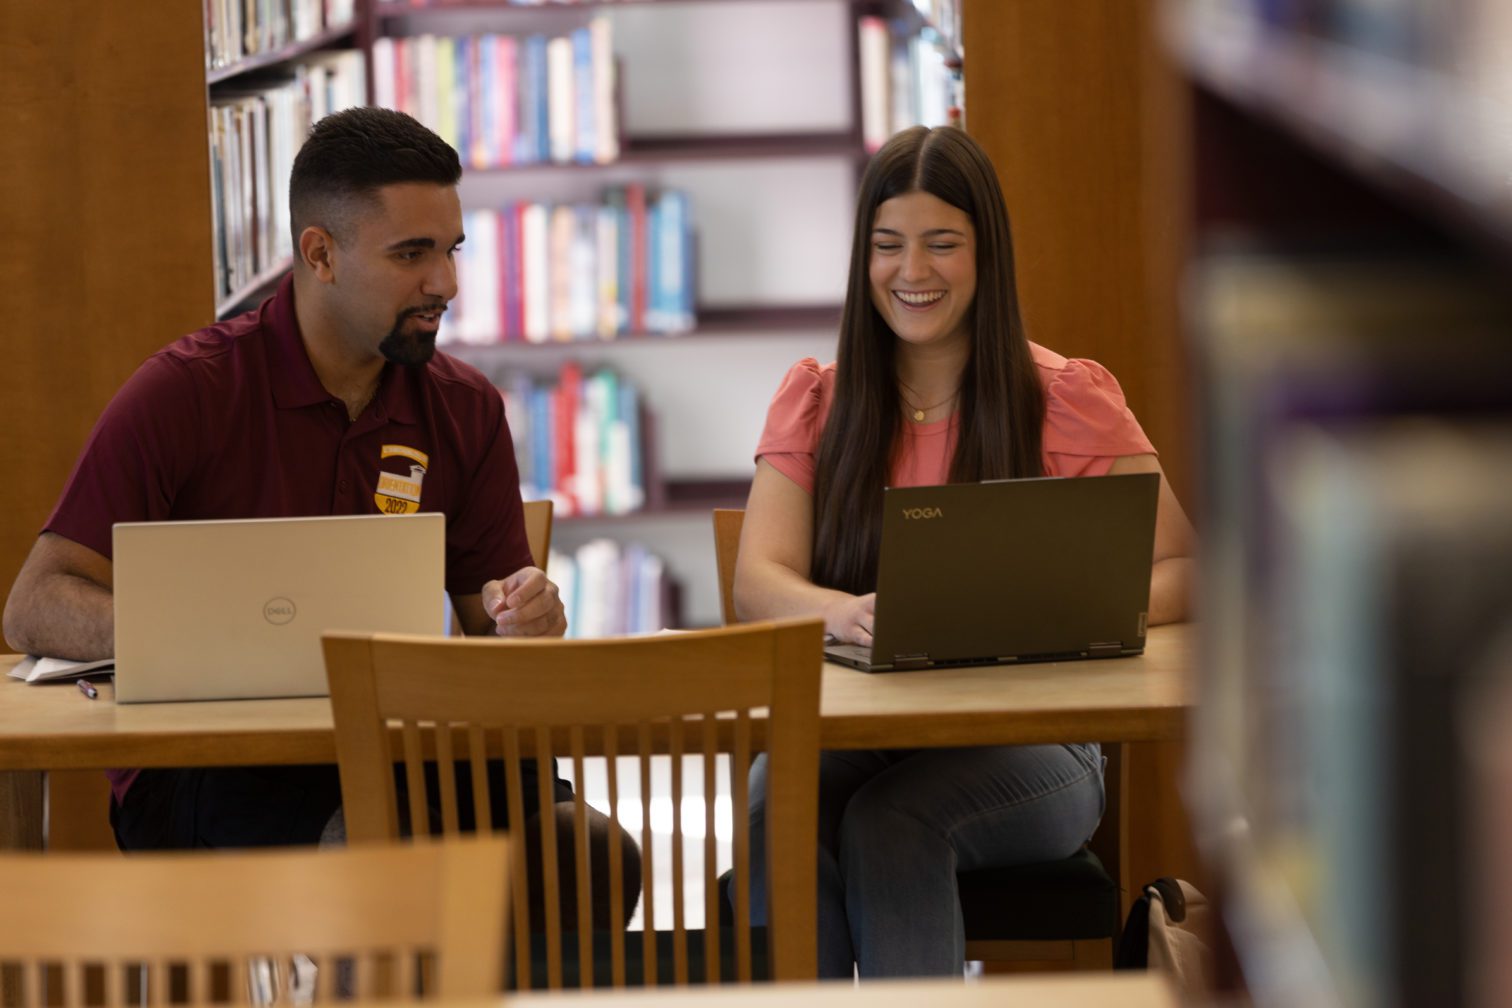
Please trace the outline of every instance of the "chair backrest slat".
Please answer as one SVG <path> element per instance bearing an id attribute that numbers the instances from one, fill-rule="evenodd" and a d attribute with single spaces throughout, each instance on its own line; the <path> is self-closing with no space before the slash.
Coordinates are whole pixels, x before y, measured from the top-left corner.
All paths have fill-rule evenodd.
<path id="1" fill-rule="evenodd" d="M 541 878 L 560 881 L 559 851 L 556 830 L 552 744 L 550 729 L 539 725 L 535 730 L 535 768 L 537 780 L 537 809 L 535 813 L 539 826 L 541 861 Z M 564 986 L 561 925 L 560 885 L 546 885 L 541 887 L 544 900 L 543 924 L 547 949 L 548 986 L 553 990 Z"/>
<path id="2" fill-rule="evenodd" d="M 402 722 L 402 749 L 408 796 L 408 813 L 411 830 L 417 835 L 428 835 L 430 831 L 427 798 L 427 790 L 424 774 L 424 756 L 418 723 L 410 718 Z"/>
<path id="3" fill-rule="evenodd" d="M 730 759 L 731 776 L 732 838 L 735 939 L 737 962 L 737 977 L 742 983 L 752 980 L 752 960 L 750 922 L 750 851 L 747 767 L 752 763 L 751 726 L 749 712 L 739 711 L 736 715 Z"/>
<path id="4" fill-rule="evenodd" d="M 481 725 L 473 724 L 467 726 L 468 744 L 468 762 L 476 823 L 489 823 L 493 822 L 492 801 L 488 785 L 488 767 L 485 731 Z"/>
<path id="5" fill-rule="evenodd" d="M 438 782 L 440 794 L 442 831 L 443 835 L 456 835 L 460 832 L 456 786 L 456 775 L 452 772 L 438 773 Z M 432 729 L 435 737 L 436 763 L 438 768 L 451 768 L 455 766 L 453 752 L 451 724 L 443 722 L 434 725 Z"/>
<path id="6" fill-rule="evenodd" d="M 536 842 L 527 832 L 521 831 L 514 845 L 514 884 L 512 888 L 513 922 L 515 936 L 515 986 L 527 990 L 532 984 L 530 901 L 528 880 L 529 874 L 529 844 Z M 509 823 L 524 823 L 527 817 L 524 805 L 523 778 L 519 729 L 510 725 L 499 729 L 505 761 L 504 768 L 508 817 Z"/>
<path id="7" fill-rule="evenodd" d="M 701 721 L 703 748 L 702 772 L 704 799 L 704 834 L 703 871 L 705 903 L 705 978 L 710 979 L 720 976 L 719 914 L 718 857 L 716 819 L 719 782 L 717 751 L 717 712 L 705 713 Z"/>
<path id="8" fill-rule="evenodd" d="M 641 842 L 643 855 L 642 872 L 642 900 L 644 933 L 648 936 L 656 934 L 654 858 L 646 852 L 654 852 L 654 835 L 652 825 L 652 744 L 650 724 L 642 721 L 637 728 L 637 754 L 642 823 Z M 643 941 L 643 982 L 649 986 L 658 983 L 658 962 L 654 941 Z"/>
<path id="9" fill-rule="evenodd" d="M 618 772 L 619 746 L 619 725 L 612 724 L 604 726 L 602 747 L 605 760 L 605 767 L 609 823 L 608 864 L 608 897 L 610 906 L 609 919 L 614 922 L 625 919 L 624 897 L 625 873 L 623 845 L 617 840 L 621 836 L 619 779 Z M 611 984 L 616 988 L 625 986 L 627 981 L 625 931 L 620 928 L 610 928 Z"/>
<path id="10" fill-rule="evenodd" d="M 594 978 L 592 887 L 590 867 L 589 826 L 585 795 L 585 779 L 586 749 L 584 743 L 584 729 L 580 724 L 570 728 L 570 753 L 574 768 L 574 796 L 573 841 L 579 969 L 580 985 L 591 986 Z"/>
<path id="11" fill-rule="evenodd" d="M 685 792 L 683 776 L 684 764 L 684 722 L 682 718 L 673 718 L 668 727 L 672 804 L 671 827 L 672 845 L 671 849 L 672 931 L 674 979 L 678 985 L 686 985 L 689 981 L 685 902 L 685 875 L 684 840 L 680 798 Z"/>

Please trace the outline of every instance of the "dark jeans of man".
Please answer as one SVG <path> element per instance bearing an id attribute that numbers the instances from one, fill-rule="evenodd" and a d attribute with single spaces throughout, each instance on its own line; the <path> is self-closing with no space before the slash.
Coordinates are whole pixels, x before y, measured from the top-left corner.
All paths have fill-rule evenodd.
<path id="1" fill-rule="evenodd" d="M 120 804 L 112 798 L 110 820 L 121 850 L 260 847 L 316 844 L 341 802 L 338 770 L 329 764 L 292 766 L 147 769 L 140 772 Z M 569 782 L 555 777 L 554 794 L 563 927 L 572 927 L 576 917 L 571 818 L 573 792 Z M 540 877 L 542 870 L 538 837 L 539 791 L 533 762 L 522 763 L 522 797 L 527 819 L 532 922 L 541 921 Z M 595 921 L 602 926 L 608 919 L 607 872 L 608 819 L 590 809 L 591 873 Z M 640 852 L 633 839 L 621 829 L 626 921 L 634 909 L 640 888 Z M 489 763 L 489 795 L 495 828 L 508 828 L 508 806 L 501 761 Z M 475 828 L 469 766 L 456 766 L 459 825 L 466 832 Z M 401 766 L 395 768 L 402 833 L 409 834 L 407 787 Z M 438 795 L 436 767 L 427 764 L 427 795 Z M 439 829 L 439 807 L 430 808 L 433 829 Z"/>
<path id="2" fill-rule="evenodd" d="M 341 801 L 338 769 L 331 765 L 298 765 L 294 766 L 149 769 L 140 772 L 120 805 L 112 800 L 111 823 L 122 850 L 256 847 L 315 844 Z M 489 790 L 495 828 L 508 827 L 507 795 L 501 761 L 490 761 Z M 469 766 L 456 766 L 460 827 L 466 832 L 475 828 Z M 538 787 L 533 763 L 522 765 L 522 797 L 529 816 L 538 812 Z M 407 787 L 401 768 L 395 767 L 402 832 L 409 833 Z M 555 778 L 554 801 L 571 801 L 574 792 L 566 781 Z M 426 765 L 427 794 L 438 794 L 436 766 Z M 439 825 L 438 808 L 432 814 Z"/>

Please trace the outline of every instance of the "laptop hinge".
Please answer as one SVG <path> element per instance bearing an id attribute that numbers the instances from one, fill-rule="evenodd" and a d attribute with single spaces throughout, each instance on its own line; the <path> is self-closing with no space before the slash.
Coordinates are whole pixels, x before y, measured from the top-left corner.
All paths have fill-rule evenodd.
<path id="1" fill-rule="evenodd" d="M 1125 652 L 1121 640 L 1111 642 L 1099 642 L 1088 644 L 1088 655 L 1093 658 L 1114 657 L 1120 656 Z"/>
<path id="2" fill-rule="evenodd" d="M 926 668 L 934 664 L 927 653 L 910 653 L 908 654 L 895 654 L 891 666 L 893 670 L 902 670 Z"/>

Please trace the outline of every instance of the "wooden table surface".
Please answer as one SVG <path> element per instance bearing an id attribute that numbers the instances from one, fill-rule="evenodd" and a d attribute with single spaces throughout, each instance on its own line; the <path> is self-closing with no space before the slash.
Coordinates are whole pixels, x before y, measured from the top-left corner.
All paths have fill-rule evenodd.
<path id="1" fill-rule="evenodd" d="M 826 748 L 900 748 L 1086 741 L 1152 741 L 1179 737 L 1192 694 L 1190 669 L 1193 627 L 1181 625 L 1152 628 L 1144 655 L 1130 658 L 1009 666 L 962 668 L 875 675 L 826 664 L 821 697 L 821 744 Z M 326 698 L 115 704 L 112 686 L 101 683 L 98 700 L 87 699 L 71 682 L 31 685 L 3 676 L 20 658 L 0 655 L 0 770 L 53 770 L 125 767 L 242 765 L 335 762 L 331 711 Z"/>
<path id="2" fill-rule="evenodd" d="M 878 1008 L 1015 1008 L 1174 1008 L 1179 1003 L 1163 975 L 1147 973 L 1088 973 L 990 977 L 966 984 L 958 980 L 898 980 L 855 985 L 840 982 L 755 985 L 743 987 L 664 988 L 611 991 L 531 993 L 510 998 L 506 1005 L 534 1008 L 647 1008 L 664 1005 L 668 1008 Z M 505 1008 L 495 1002 L 447 1001 L 433 1002 L 435 1008 Z"/>

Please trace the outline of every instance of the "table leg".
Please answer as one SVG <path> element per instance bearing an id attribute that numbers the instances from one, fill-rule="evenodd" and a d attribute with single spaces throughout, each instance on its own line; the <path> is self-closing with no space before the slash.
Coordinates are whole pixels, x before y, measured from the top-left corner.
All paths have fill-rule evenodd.
<path id="1" fill-rule="evenodd" d="M 44 774 L 39 771 L 0 771 L 0 850 L 42 849 L 44 837 Z"/>
<path id="2" fill-rule="evenodd" d="M 1128 766 L 1129 876 L 1127 883 L 1131 897 L 1138 897 L 1141 887 L 1162 876 L 1184 879 L 1205 892 L 1207 882 L 1204 869 L 1196 849 L 1192 824 L 1180 791 L 1183 784 L 1184 762 L 1188 746 L 1184 740 L 1130 743 L 1125 750 Z"/>

